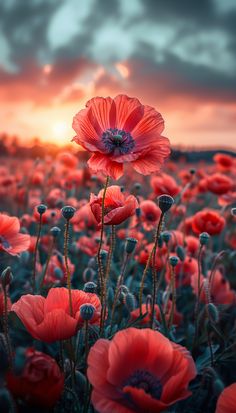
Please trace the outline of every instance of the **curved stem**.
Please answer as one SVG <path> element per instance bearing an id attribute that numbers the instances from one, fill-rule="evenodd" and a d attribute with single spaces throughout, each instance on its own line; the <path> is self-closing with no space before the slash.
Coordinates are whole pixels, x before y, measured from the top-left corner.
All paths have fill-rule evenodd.
<path id="1" fill-rule="evenodd" d="M 38 231 L 37 236 L 34 253 L 33 270 L 32 282 L 33 294 L 35 294 L 36 282 L 36 270 L 37 258 L 37 254 L 38 246 L 40 238 L 42 225 L 42 214 L 40 214 L 39 223 Z"/>
<path id="2" fill-rule="evenodd" d="M 64 242 L 64 255 L 66 271 L 67 282 L 67 286 L 69 295 L 69 306 L 70 314 L 72 317 L 73 313 L 72 297 L 71 286 L 71 276 L 69 267 L 68 256 L 68 250 L 69 232 L 69 220 L 67 220 L 65 225 Z"/>
<path id="3" fill-rule="evenodd" d="M 111 237 L 110 246 L 108 254 L 107 262 L 104 280 L 103 300 L 103 306 L 101 315 L 100 330 L 100 334 L 102 334 L 104 326 L 104 321 L 105 321 L 107 305 L 106 304 L 106 300 L 107 284 L 109 276 L 111 266 L 112 256 L 114 251 L 115 245 L 115 227 L 116 226 L 112 225 L 111 230 Z"/>
<path id="4" fill-rule="evenodd" d="M 46 262 L 43 272 L 42 277 L 40 283 L 40 290 L 43 286 L 44 282 L 47 272 L 48 267 L 52 254 L 54 246 L 54 239 L 51 244 L 50 248 Z"/>
<path id="5" fill-rule="evenodd" d="M 100 290 L 101 303 L 103 309 L 104 286 L 104 273 L 102 261 L 101 256 L 101 251 L 103 242 L 104 226 L 105 205 L 105 197 L 109 182 L 109 176 L 107 176 L 103 192 L 102 202 L 102 206 L 101 225 L 101 229 L 100 238 L 97 255 L 98 267 L 98 271 L 100 286 L 101 292 Z"/>
<path id="6" fill-rule="evenodd" d="M 142 276 L 140 289 L 139 294 L 140 315 L 142 315 L 142 300 L 144 284 L 148 270 L 150 266 L 152 259 L 154 259 L 153 263 L 155 263 L 155 259 L 158 241 L 158 240 L 160 233 L 162 222 L 164 217 L 164 213 L 162 213 L 160 217 L 158 225 L 156 231 L 154 241 L 154 245 L 149 255 L 144 271 Z M 153 293 L 155 296 L 156 290 L 156 273 L 153 279 Z M 152 307 L 154 310 L 155 306 L 154 308 L 155 302 Z M 153 301 L 154 303 L 154 298 Z"/>

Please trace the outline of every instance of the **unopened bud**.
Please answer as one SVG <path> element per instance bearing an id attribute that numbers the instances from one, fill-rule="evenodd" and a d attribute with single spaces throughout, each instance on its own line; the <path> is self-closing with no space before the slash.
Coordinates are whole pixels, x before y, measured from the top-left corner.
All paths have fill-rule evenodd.
<path id="1" fill-rule="evenodd" d="M 8 266 L 6 269 L 5 268 L 1 274 L 0 279 L 1 284 L 3 288 L 3 289 L 7 289 L 5 288 L 12 282 L 13 278 L 12 271 L 11 272 L 11 267 Z"/>
<path id="2" fill-rule="evenodd" d="M 169 262 L 172 267 L 174 267 L 178 264 L 179 260 L 180 259 L 176 256 L 172 256 L 169 258 Z"/>
<path id="3" fill-rule="evenodd" d="M 133 253 L 133 251 L 134 251 L 138 241 L 137 240 L 137 239 L 129 237 L 129 238 L 126 239 L 125 248 L 126 253 L 129 254 Z"/>
<path id="4" fill-rule="evenodd" d="M 47 209 L 47 206 L 43 204 L 41 204 L 37 206 L 37 212 L 41 215 L 45 213 Z"/>
<path id="5" fill-rule="evenodd" d="M 91 281 L 89 281 L 85 283 L 83 289 L 86 292 L 91 293 L 95 293 L 96 289 L 97 289 L 97 285 L 93 282 Z"/>
<path id="6" fill-rule="evenodd" d="M 203 247 L 203 245 L 207 245 L 209 241 L 210 237 L 210 235 L 206 232 L 204 232 L 200 234 L 199 237 L 200 243 Z"/>

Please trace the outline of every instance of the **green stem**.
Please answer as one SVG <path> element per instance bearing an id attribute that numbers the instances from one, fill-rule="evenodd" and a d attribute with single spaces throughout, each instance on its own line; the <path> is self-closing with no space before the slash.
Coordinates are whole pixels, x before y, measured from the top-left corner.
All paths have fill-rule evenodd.
<path id="1" fill-rule="evenodd" d="M 49 251 L 47 259 L 43 272 L 40 284 L 40 289 L 42 289 L 44 282 L 47 272 L 49 264 L 52 254 L 54 246 L 54 240 L 53 240 Z"/>
<path id="2" fill-rule="evenodd" d="M 156 231 L 154 241 L 154 245 L 148 257 L 148 259 L 142 276 L 140 289 L 139 294 L 140 315 L 142 315 L 142 300 L 144 284 L 149 267 L 154 256 L 154 261 L 153 261 L 155 264 L 155 257 L 157 248 L 158 240 L 161 228 L 162 222 L 164 217 L 164 213 L 162 213 L 160 217 L 158 225 Z M 156 291 L 156 274 L 153 278 L 153 293 L 155 296 L 154 291 Z M 155 305 L 154 298 L 155 298 L 153 295 L 153 305 Z M 152 306 L 153 312 L 155 307 Z M 152 321 L 152 316 L 151 319 Z"/>
<path id="3" fill-rule="evenodd" d="M 173 267 L 171 266 L 170 265 L 171 269 L 171 284 L 172 298 L 172 302 L 170 314 L 168 322 L 168 326 L 169 330 L 171 329 L 173 322 L 174 318 L 174 314 L 176 302 L 176 296 L 175 279 L 175 271 Z"/>
<path id="4" fill-rule="evenodd" d="M 107 176 L 103 192 L 102 202 L 102 206 L 101 225 L 101 229 L 100 238 L 97 255 L 98 267 L 98 271 L 100 286 L 101 292 L 100 290 L 101 303 L 102 309 L 103 307 L 104 287 L 104 273 L 102 261 L 101 256 L 101 251 L 103 242 L 104 226 L 105 205 L 105 197 L 109 182 L 109 176 Z"/>
<path id="5" fill-rule="evenodd" d="M 106 316 L 107 302 L 106 304 L 107 285 L 110 272 L 111 265 L 113 252 L 115 247 L 115 227 L 113 224 L 111 227 L 111 237 L 110 246 L 108 254 L 107 262 L 104 280 L 103 302 L 103 306 L 101 315 L 100 330 L 100 335 L 102 335 Z"/>
<path id="6" fill-rule="evenodd" d="M 40 214 L 39 221 L 38 231 L 37 236 L 34 253 L 33 270 L 32 282 L 33 294 L 35 294 L 36 282 L 36 272 L 37 258 L 37 254 L 38 246 L 40 238 L 42 226 L 42 214 Z"/>

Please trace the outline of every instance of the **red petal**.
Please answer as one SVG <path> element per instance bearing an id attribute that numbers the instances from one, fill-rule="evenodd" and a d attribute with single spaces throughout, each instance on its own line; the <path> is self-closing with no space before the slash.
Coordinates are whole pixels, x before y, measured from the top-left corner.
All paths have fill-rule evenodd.
<path id="1" fill-rule="evenodd" d="M 117 162 L 111 161 L 108 156 L 97 153 L 94 153 L 88 162 L 88 166 L 95 172 L 101 172 L 111 177 L 116 180 L 120 178 L 123 174 L 123 165 Z"/>

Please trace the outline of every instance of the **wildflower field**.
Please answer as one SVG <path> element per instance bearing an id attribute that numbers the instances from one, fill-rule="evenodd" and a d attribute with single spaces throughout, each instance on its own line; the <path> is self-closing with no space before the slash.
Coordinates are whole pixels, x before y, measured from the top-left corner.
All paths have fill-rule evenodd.
<path id="1" fill-rule="evenodd" d="M 187 162 L 186 158 L 175 161 L 170 158 L 172 142 L 165 136 L 163 116 L 153 107 L 143 105 L 138 99 L 119 94 L 116 98 L 93 98 L 73 118 L 74 148 L 83 148 L 83 152 L 61 150 L 56 156 L 31 157 L 1 156 L 0 173 L 0 413 L 6 413 L 156 413 L 160 412 L 187 413 L 236 413 L 236 277 L 236 157 L 218 152 L 209 162 Z"/>

